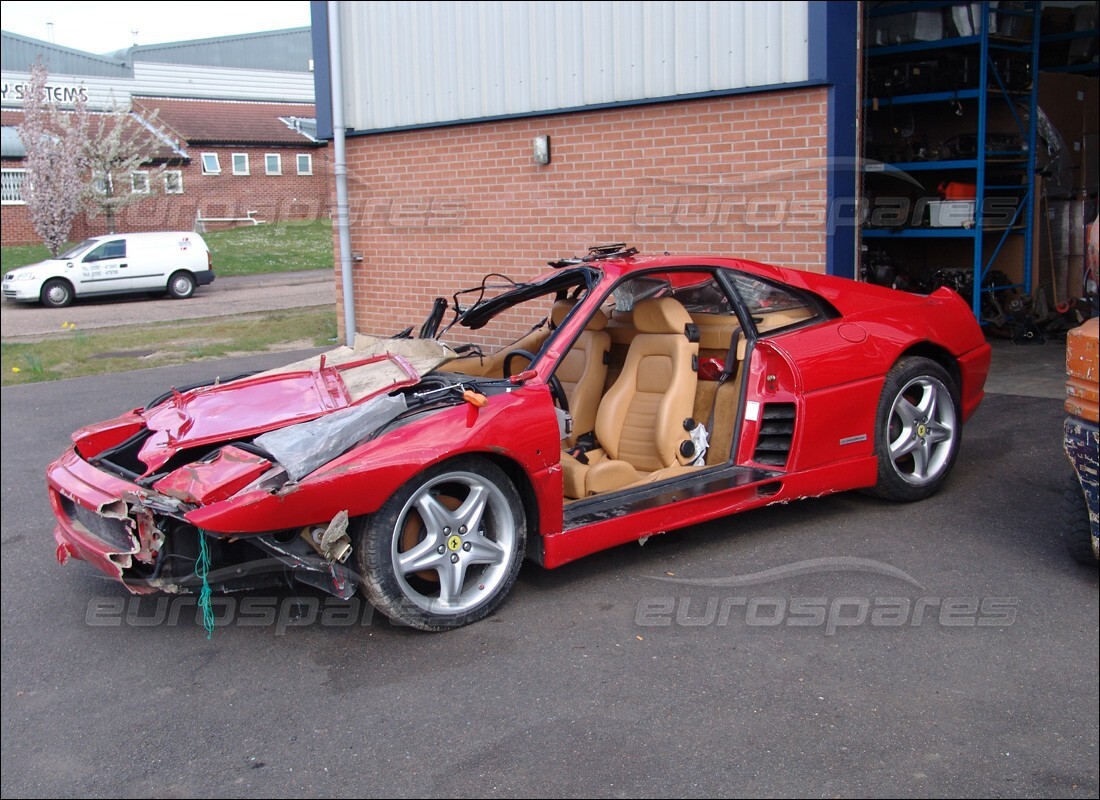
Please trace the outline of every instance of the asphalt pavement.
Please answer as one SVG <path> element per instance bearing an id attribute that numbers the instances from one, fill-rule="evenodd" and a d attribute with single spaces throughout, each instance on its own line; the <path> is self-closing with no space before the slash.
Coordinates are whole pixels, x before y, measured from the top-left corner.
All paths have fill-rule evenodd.
<path id="1" fill-rule="evenodd" d="M 217 277 L 212 284 L 198 288 L 193 296 L 185 300 L 171 300 L 167 296 L 139 294 L 99 299 L 79 300 L 67 308 L 53 309 L 38 305 L 4 301 L 0 322 L 0 337 L 5 341 L 32 340 L 68 332 L 69 326 L 75 325 L 78 331 L 123 325 L 218 317 L 313 306 L 335 307 L 335 279 L 332 270 L 313 270 L 234 277 Z"/>
<path id="2" fill-rule="evenodd" d="M 289 362 L 294 354 L 273 354 L 2 389 L 2 778 L 3 796 L 160 797 L 332 796 L 665 796 L 1096 797 L 1098 793 L 1098 569 L 1075 565 L 1062 545 L 1058 509 L 1068 466 L 1060 448 L 1062 409 L 1059 399 L 992 393 L 965 431 L 959 460 L 945 489 L 925 502 L 900 506 L 849 493 L 770 507 L 604 552 L 551 572 L 526 564 L 512 596 L 492 618 L 447 634 L 424 634 L 392 626 L 362 604 L 341 605 L 305 588 L 218 597 L 218 627 L 208 641 L 191 602 L 160 596 L 138 600 L 79 561 L 57 566 L 43 471 L 76 428 L 142 404 L 167 386 Z"/>

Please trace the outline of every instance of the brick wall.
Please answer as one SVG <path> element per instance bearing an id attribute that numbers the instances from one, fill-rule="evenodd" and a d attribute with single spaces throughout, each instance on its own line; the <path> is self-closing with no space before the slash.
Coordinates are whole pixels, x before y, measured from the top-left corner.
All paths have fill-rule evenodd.
<path id="1" fill-rule="evenodd" d="M 330 147 L 213 147 L 189 146 L 191 161 L 185 164 L 170 165 L 169 169 L 182 171 L 183 194 L 164 195 L 163 177 L 159 181 L 155 195 L 124 210 L 116 223 L 117 231 L 192 230 L 200 208 L 204 217 L 242 217 L 252 210 L 257 211 L 256 218 L 270 222 L 292 219 L 316 219 L 328 215 L 330 206 L 331 176 Z M 38 243 L 25 206 L 4 205 L 1 215 L 3 245 Z M 74 241 L 108 232 L 104 216 L 90 218 L 81 214 L 75 221 L 70 239 Z M 202 174 L 201 155 L 204 151 L 218 153 L 221 169 L 221 175 Z M 232 154 L 236 153 L 248 153 L 250 174 L 246 176 L 232 175 Z M 281 154 L 282 175 L 265 175 L 265 156 L 268 152 Z M 296 156 L 300 153 L 313 155 L 312 176 L 297 175 Z M 4 168 L 18 168 L 22 163 L 5 161 Z"/>
<path id="2" fill-rule="evenodd" d="M 353 253 L 364 256 L 354 268 L 357 330 L 384 335 L 421 322 L 429 310 L 429 298 L 477 284 L 485 272 L 503 272 L 518 280 L 545 272 L 547 258 L 583 254 L 590 244 L 623 240 L 645 252 L 694 252 L 732 255 L 820 272 L 824 271 L 827 132 L 827 89 L 811 88 L 353 137 L 347 141 Z M 551 136 L 552 163 L 540 167 L 533 161 L 533 138 Z"/>

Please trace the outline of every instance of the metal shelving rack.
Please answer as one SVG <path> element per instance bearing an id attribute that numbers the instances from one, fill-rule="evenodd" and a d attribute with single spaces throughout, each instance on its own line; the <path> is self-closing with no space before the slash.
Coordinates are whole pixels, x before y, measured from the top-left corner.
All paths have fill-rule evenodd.
<path id="1" fill-rule="evenodd" d="M 982 293 L 1020 287 L 1025 294 L 1031 291 L 1033 223 L 1035 200 L 1036 132 L 1041 4 L 1037 2 L 1022 3 L 1020 8 L 992 8 L 987 1 L 980 4 L 980 34 L 872 47 L 867 50 L 868 63 L 876 58 L 963 49 L 978 50 L 980 61 L 977 87 L 864 100 L 865 108 L 881 109 L 886 107 L 964 101 L 978 103 L 977 123 L 976 138 L 976 158 L 933 161 L 895 162 L 888 164 L 871 163 L 864 166 L 866 174 L 894 169 L 908 172 L 937 170 L 973 173 L 976 190 L 974 225 L 970 228 L 948 228 L 862 229 L 863 239 L 955 239 L 973 242 L 973 291 L 971 302 L 975 316 L 981 321 Z M 1010 236 L 1024 236 L 1023 273 L 1021 284 L 984 286 L 989 270 Z M 1005 101 L 1024 143 L 1021 151 L 997 151 L 989 149 L 988 120 L 991 103 Z M 1016 52 L 1030 60 L 1030 88 L 1023 91 L 1010 91 L 994 59 L 995 54 Z M 985 218 L 985 199 L 1009 193 L 1021 195 L 1009 224 L 992 228 Z M 990 32 L 994 18 L 1029 17 L 1033 25 L 1028 40 L 1006 38 Z M 869 10 L 869 16 L 886 16 L 976 3 L 936 2 L 897 4 Z M 1003 185 L 988 182 L 990 166 L 1000 174 L 1012 169 L 1022 172 L 1021 184 Z M 1017 106 L 1026 106 L 1026 117 L 1022 119 Z"/>
<path id="2" fill-rule="evenodd" d="M 1100 29 L 1083 30 L 1040 36 L 1039 40 L 1041 44 L 1096 38 L 1100 37 Z M 1044 72 L 1056 72 L 1073 73 L 1096 76 L 1100 73 L 1100 66 L 1094 61 L 1084 63 L 1054 66 L 1046 66 L 1042 68 Z"/>

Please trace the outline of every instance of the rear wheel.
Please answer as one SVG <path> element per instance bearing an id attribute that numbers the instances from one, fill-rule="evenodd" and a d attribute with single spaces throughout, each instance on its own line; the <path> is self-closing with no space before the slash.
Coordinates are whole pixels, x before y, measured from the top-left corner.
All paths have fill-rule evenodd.
<path id="1" fill-rule="evenodd" d="M 375 514 L 360 520 L 354 534 L 358 564 L 366 593 L 373 604 L 394 621 L 424 630 L 439 631 L 463 626 L 489 615 L 503 602 L 518 576 L 526 543 L 525 513 L 519 494 L 505 473 L 493 463 L 479 457 L 462 457 L 431 468 L 402 486 Z"/>
<path id="2" fill-rule="evenodd" d="M 878 481 L 873 490 L 878 496 L 897 501 L 915 501 L 930 496 L 939 489 L 953 466 L 958 450 L 961 433 L 958 393 L 946 371 L 934 361 L 921 357 L 908 357 L 899 361 L 887 375 L 876 415 L 875 450 L 878 460 Z"/>
<path id="3" fill-rule="evenodd" d="M 167 284 L 167 291 L 170 296 L 175 299 L 185 299 L 192 296 L 196 287 L 195 280 L 191 274 L 185 271 L 177 271 L 171 275 Z"/>
<path id="4" fill-rule="evenodd" d="M 41 289 L 40 298 L 42 305 L 53 308 L 61 308 L 69 306 L 73 302 L 74 294 L 72 286 L 64 279 L 56 278 L 47 281 Z"/>

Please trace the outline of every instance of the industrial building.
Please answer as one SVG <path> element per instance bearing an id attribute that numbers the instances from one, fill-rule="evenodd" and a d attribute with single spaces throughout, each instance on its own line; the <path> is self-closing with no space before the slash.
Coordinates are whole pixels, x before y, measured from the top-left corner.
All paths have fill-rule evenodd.
<path id="1" fill-rule="evenodd" d="M 37 241 L 22 196 L 24 146 L 16 133 L 31 66 L 39 58 L 48 67 L 50 95 L 64 108 L 83 96 L 93 113 L 120 106 L 130 109 L 132 119 L 152 131 L 160 143 L 150 166 L 155 172 L 155 182 L 135 173 L 132 190 L 151 193 L 152 197 L 123 211 L 116 228 L 129 231 L 185 229 L 297 219 L 315 219 L 328 215 L 330 184 L 326 142 L 316 137 L 310 31 L 305 28 L 136 47 L 101 57 L 4 31 L 0 95 L 3 132 L 3 243 L 18 244 Z M 104 232 L 105 219 L 78 217 L 72 239 Z"/>
<path id="2" fill-rule="evenodd" d="M 376 332 L 397 331 L 424 315 L 423 298 L 475 284 L 488 271 L 528 278 L 549 258 L 582 253 L 591 244 L 622 240 L 646 252 L 713 252 L 920 290 L 947 283 L 971 299 L 976 314 L 990 325 L 1010 325 L 1014 301 L 1042 297 L 1047 309 L 1082 291 L 1083 223 L 1096 213 L 1096 3 L 678 2 L 563 2 L 312 3 L 319 136 L 332 137 L 331 86 L 339 83 L 346 136 L 356 328 Z M 340 46 L 330 76 L 330 39 Z"/>

